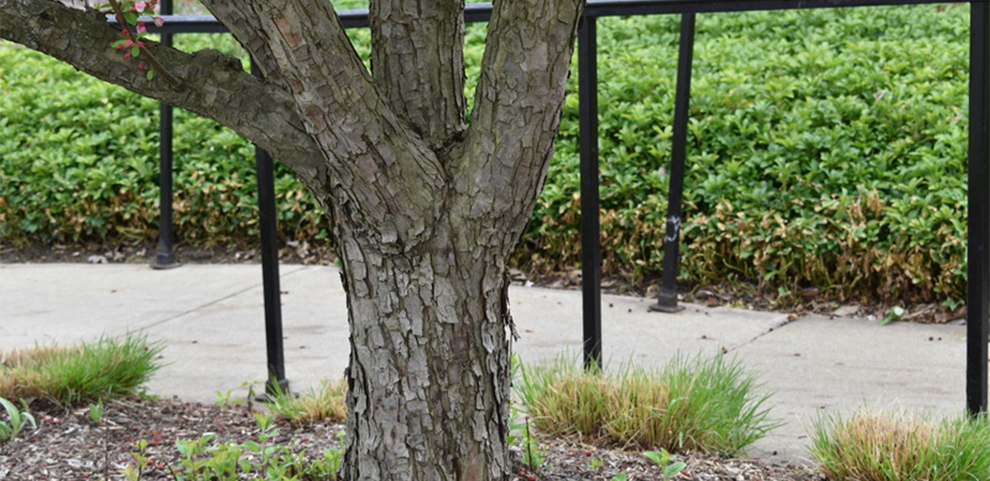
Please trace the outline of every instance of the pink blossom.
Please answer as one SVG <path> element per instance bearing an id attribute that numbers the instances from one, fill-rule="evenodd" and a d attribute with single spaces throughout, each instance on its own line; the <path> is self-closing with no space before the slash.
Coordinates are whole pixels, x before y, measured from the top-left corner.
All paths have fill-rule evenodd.
<path id="1" fill-rule="evenodd" d="M 132 47 L 134 44 L 133 40 L 129 39 L 126 42 L 126 47 Z"/>
<path id="2" fill-rule="evenodd" d="M 140 11 L 142 11 L 148 8 L 148 3 L 144 1 L 138 1 L 134 3 L 134 8 Z"/>
<path id="3" fill-rule="evenodd" d="M 124 55 L 124 59 L 126 60 L 130 60 L 131 58 L 131 57 L 130 53 L 125 53 Z"/>
<path id="4" fill-rule="evenodd" d="M 146 27 L 144 22 L 138 22 L 136 28 L 137 33 L 139 34 L 146 33 Z"/>
<path id="5" fill-rule="evenodd" d="M 156 26 L 161 27 L 164 23 L 164 18 L 156 16 L 153 19 Z"/>

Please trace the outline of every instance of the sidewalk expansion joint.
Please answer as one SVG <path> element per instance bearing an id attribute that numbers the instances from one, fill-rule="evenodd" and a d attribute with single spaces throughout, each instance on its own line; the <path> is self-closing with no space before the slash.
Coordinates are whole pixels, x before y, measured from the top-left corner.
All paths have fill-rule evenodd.
<path id="1" fill-rule="evenodd" d="M 728 351 L 734 351 L 750 345 L 776 331 L 790 324 L 796 323 L 805 316 L 799 316 L 795 314 L 789 314 L 786 319 L 763 332 L 760 333 L 747 341 L 741 343 L 728 349 Z"/>

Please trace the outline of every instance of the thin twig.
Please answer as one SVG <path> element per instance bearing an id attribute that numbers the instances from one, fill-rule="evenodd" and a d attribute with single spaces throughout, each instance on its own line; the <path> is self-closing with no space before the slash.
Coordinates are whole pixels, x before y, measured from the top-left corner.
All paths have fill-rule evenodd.
<path id="1" fill-rule="evenodd" d="M 175 472 L 168 461 L 166 460 L 165 459 L 164 464 L 165 466 L 168 470 L 173 479 L 173 480 L 177 481 L 179 479 Z"/>
<path id="2" fill-rule="evenodd" d="M 932 311 L 935 309 L 935 305 L 928 305 L 928 306 L 916 312 L 903 316 L 900 320 L 904 321 L 919 317 Z"/>
<path id="3" fill-rule="evenodd" d="M 109 430 L 105 423 L 101 423 L 101 427 L 103 428 L 104 436 L 104 478 L 109 480 L 109 450 L 110 452 L 109 443 Z"/>
<path id="4" fill-rule="evenodd" d="M 114 12 L 114 14 L 118 22 L 122 27 L 125 34 L 139 49 L 146 57 L 147 61 L 153 70 L 158 72 L 163 79 L 173 87 L 180 87 L 182 82 L 169 73 L 146 47 L 140 45 L 139 39 L 131 29 L 125 18 L 121 7 L 117 0 L 108 0 Z"/>
<path id="5" fill-rule="evenodd" d="M 530 425 L 529 418 L 528 415 L 525 419 L 526 423 L 525 427 L 526 431 L 526 445 L 528 457 L 530 472 L 532 474 L 536 474 L 535 462 L 533 455 L 533 440 L 531 436 L 530 429 Z"/>

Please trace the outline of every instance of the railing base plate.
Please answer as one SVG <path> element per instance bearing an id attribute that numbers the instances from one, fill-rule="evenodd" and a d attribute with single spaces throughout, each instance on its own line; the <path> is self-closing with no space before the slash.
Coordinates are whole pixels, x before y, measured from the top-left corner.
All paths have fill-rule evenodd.
<path id="1" fill-rule="evenodd" d="M 164 270 L 176 268 L 183 265 L 177 261 L 174 254 L 158 253 L 154 261 L 150 265 L 151 268 L 157 270 Z"/>
<path id="2" fill-rule="evenodd" d="M 257 402 L 264 403 L 269 403 L 274 401 L 276 395 L 280 394 L 299 396 L 290 392 L 290 387 L 288 379 L 282 379 L 277 382 L 277 387 L 270 381 L 266 383 L 266 389 L 264 393 L 258 395 L 253 399 Z"/>
<path id="3" fill-rule="evenodd" d="M 654 312 L 675 313 L 684 310 L 684 307 L 676 304 L 672 305 L 666 305 L 657 303 L 649 306 L 649 310 Z"/>

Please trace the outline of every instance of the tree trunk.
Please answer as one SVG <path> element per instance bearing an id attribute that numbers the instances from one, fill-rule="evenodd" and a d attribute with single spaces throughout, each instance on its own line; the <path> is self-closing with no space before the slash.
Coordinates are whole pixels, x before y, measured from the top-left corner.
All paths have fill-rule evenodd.
<path id="1" fill-rule="evenodd" d="M 243 71 L 238 60 L 211 50 L 188 54 L 148 41 L 148 47 L 177 83 L 147 82 L 144 72 L 109 46 L 121 36 L 99 12 L 75 10 L 49 0 L 0 0 L 0 36 L 56 57 L 102 79 L 219 121 L 272 153 L 293 170 L 327 211 L 342 260 L 351 331 L 347 439 L 343 478 L 350 480 L 501 480 L 508 475 L 509 358 L 511 322 L 508 311 L 506 265 L 540 193 L 553 150 L 582 0 L 503 0 L 495 2 L 469 127 L 465 124 L 462 63 L 463 0 L 372 0 L 373 72 L 366 71 L 330 4 L 324 0 L 202 0 L 215 16 L 225 24 L 264 72 L 264 82 Z"/>
<path id="2" fill-rule="evenodd" d="M 347 378 L 349 385 L 346 457 L 342 474 L 348 480 L 503 480 L 509 468 L 505 440 L 508 432 L 509 394 L 510 319 L 507 311 L 504 253 L 488 248 L 483 240 L 465 242 L 466 236 L 457 233 L 471 227 L 447 217 L 437 224 L 431 241 L 415 252 L 386 255 L 372 242 L 352 237 L 343 243 L 344 274 L 351 326 L 351 355 Z"/>

